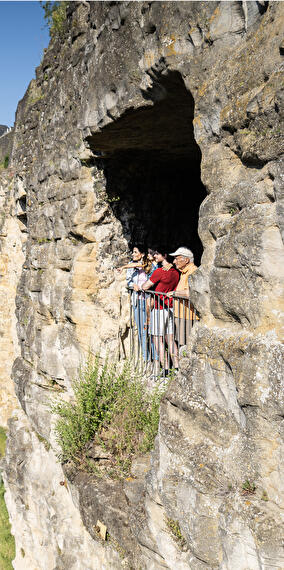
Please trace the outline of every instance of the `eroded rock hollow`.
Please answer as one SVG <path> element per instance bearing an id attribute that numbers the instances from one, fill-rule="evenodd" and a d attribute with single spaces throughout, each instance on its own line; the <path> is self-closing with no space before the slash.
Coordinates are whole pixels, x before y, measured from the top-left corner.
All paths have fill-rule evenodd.
<path id="1" fill-rule="evenodd" d="M 60 34 L 54 36 L 17 111 L 9 169 L 0 181 L 4 216 L 1 220 L 0 347 L 6 365 L 0 366 L 1 390 L 11 376 L 18 402 L 9 387 L 10 408 L 18 406 L 10 421 L 4 473 L 7 503 L 17 547 L 14 569 L 42 570 L 135 568 L 162 569 L 279 570 L 284 567 L 283 538 L 283 369 L 283 178 L 283 92 L 282 59 L 283 3 L 277 2 L 92 2 L 68 2 L 66 21 Z M 71 394 L 71 383 L 88 352 L 116 353 L 127 348 L 128 306 L 123 296 L 124 277 L 114 269 L 126 257 L 132 244 L 147 239 L 149 245 L 160 242 L 172 251 L 181 244 L 192 248 L 199 268 L 193 278 L 192 300 L 200 315 L 181 360 L 179 372 L 162 401 L 159 431 L 150 465 L 135 463 L 136 480 L 119 481 L 95 479 L 59 464 L 53 432 L 54 419 L 48 405 L 53 393 Z M 106 524 L 111 540 L 102 544 L 94 529 L 98 519 Z M 183 538 L 179 543 L 169 532 L 165 520 L 174 521 Z M 244 494 L 248 482 L 253 492 Z"/>

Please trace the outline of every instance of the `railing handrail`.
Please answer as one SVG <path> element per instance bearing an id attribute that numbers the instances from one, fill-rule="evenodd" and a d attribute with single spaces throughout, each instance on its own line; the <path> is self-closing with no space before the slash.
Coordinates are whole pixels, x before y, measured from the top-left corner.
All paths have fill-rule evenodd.
<path id="1" fill-rule="evenodd" d="M 127 284 L 126 288 L 129 295 L 129 303 L 130 357 L 134 359 L 135 365 L 149 378 L 155 381 L 166 377 L 170 370 L 177 370 L 179 365 L 179 349 L 186 345 L 193 326 L 199 317 L 196 309 L 192 304 L 190 298 L 190 290 L 183 292 L 176 291 L 166 292 L 149 289 L 136 291 L 133 286 Z"/>
<path id="2" fill-rule="evenodd" d="M 163 292 L 152 290 L 151 289 L 135 291 L 133 287 L 131 286 L 127 286 L 127 290 L 129 291 L 133 291 L 136 293 L 143 293 L 166 297 L 170 299 L 174 298 L 176 299 L 189 300 L 189 295 L 185 295 L 178 292 L 174 290 L 171 294 Z"/>

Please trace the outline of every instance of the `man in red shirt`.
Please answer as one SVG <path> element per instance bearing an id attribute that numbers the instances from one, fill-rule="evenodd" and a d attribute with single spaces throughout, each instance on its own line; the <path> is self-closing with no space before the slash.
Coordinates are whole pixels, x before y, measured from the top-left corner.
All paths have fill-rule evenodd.
<path id="1" fill-rule="evenodd" d="M 150 278 L 143 284 L 141 289 L 146 291 L 154 286 L 155 290 L 155 302 L 151 312 L 150 332 L 153 337 L 156 350 L 161 364 L 164 369 L 166 375 L 168 374 L 169 364 L 168 353 L 166 349 L 167 344 L 174 368 L 178 369 L 178 350 L 174 338 L 174 332 L 173 309 L 172 311 L 173 301 L 166 294 L 171 291 L 175 290 L 179 280 L 179 273 L 167 259 L 167 254 L 163 248 L 159 248 L 154 255 L 155 261 L 162 266 L 154 271 Z M 156 294 L 161 292 L 161 295 Z"/>

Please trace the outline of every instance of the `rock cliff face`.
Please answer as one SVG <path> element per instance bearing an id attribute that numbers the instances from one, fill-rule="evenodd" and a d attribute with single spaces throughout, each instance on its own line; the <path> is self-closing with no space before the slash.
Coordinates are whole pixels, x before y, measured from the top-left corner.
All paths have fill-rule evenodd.
<path id="1" fill-rule="evenodd" d="M 0 125 L 0 137 L 7 132 L 8 128 L 6 125 Z"/>
<path id="2" fill-rule="evenodd" d="M 0 163 L 2 167 L 2 165 L 7 156 L 9 159 L 12 150 L 13 142 L 13 129 L 11 130 L 7 130 L 8 128 L 6 127 L 0 126 Z M 1 131 L 1 127 L 2 127 L 2 133 Z"/>
<path id="3" fill-rule="evenodd" d="M 17 216 L 17 191 L 14 186 L 13 181 L 13 173 L 7 172 L 0 174 L 0 290 L 0 304 L 1 308 L 0 315 L 0 399 L 1 403 L 0 410 L 0 425 L 6 427 L 8 418 L 10 417 L 12 412 L 18 405 L 11 376 L 12 367 L 15 357 L 20 354 L 20 350 L 16 330 L 15 303 L 16 289 L 19 279 L 24 258 L 23 250 L 25 238 L 21 231 L 21 222 Z"/>
<path id="4" fill-rule="evenodd" d="M 281 87 L 281 46 L 284 14 L 282 2 L 72 2 L 68 7 L 66 29 L 52 41 L 17 111 L 12 158 L 14 185 L 22 238 L 17 234 L 17 244 L 26 236 L 25 255 L 16 297 L 20 354 L 15 361 L 12 374 L 21 408 L 11 421 L 5 470 L 8 507 L 17 544 L 16 569 L 173 568 L 177 569 L 266 570 L 283 568 L 283 479 L 281 475 L 281 448 L 283 458 L 283 332 L 280 325 L 283 308 L 283 198 L 281 181 L 283 91 Z M 54 391 L 70 395 L 71 381 L 87 351 L 101 347 L 102 352 L 127 351 L 127 307 L 121 292 L 123 279 L 114 269 L 126 255 L 130 244 L 147 236 L 150 244 L 161 240 L 171 249 L 183 244 L 190 245 L 201 264 L 194 277 L 192 297 L 201 317 L 193 332 L 179 372 L 162 402 L 160 429 L 145 482 L 142 476 L 146 465 L 136 465 L 137 480 L 121 483 L 96 481 L 67 469 L 63 472 L 54 455 L 53 418 L 47 405 Z M 102 546 L 93 528 L 98 518 L 107 524 L 111 540 Z M 176 542 L 167 529 L 166 520 L 178 523 L 183 539 Z"/>

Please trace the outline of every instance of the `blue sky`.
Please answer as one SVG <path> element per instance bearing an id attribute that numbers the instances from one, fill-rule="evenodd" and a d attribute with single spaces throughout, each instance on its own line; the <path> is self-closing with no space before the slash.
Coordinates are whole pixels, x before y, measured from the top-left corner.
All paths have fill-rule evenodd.
<path id="1" fill-rule="evenodd" d="M 39 64 L 42 58 L 44 48 L 48 46 L 49 40 L 49 30 L 45 27 L 44 12 L 38 1 L 4 1 L 0 0 L 0 51 L 1 55 L 0 70 L 0 124 L 9 126 L 13 126 L 15 118 L 15 114 L 18 102 L 23 97 L 31 79 L 35 77 L 35 69 Z"/>

